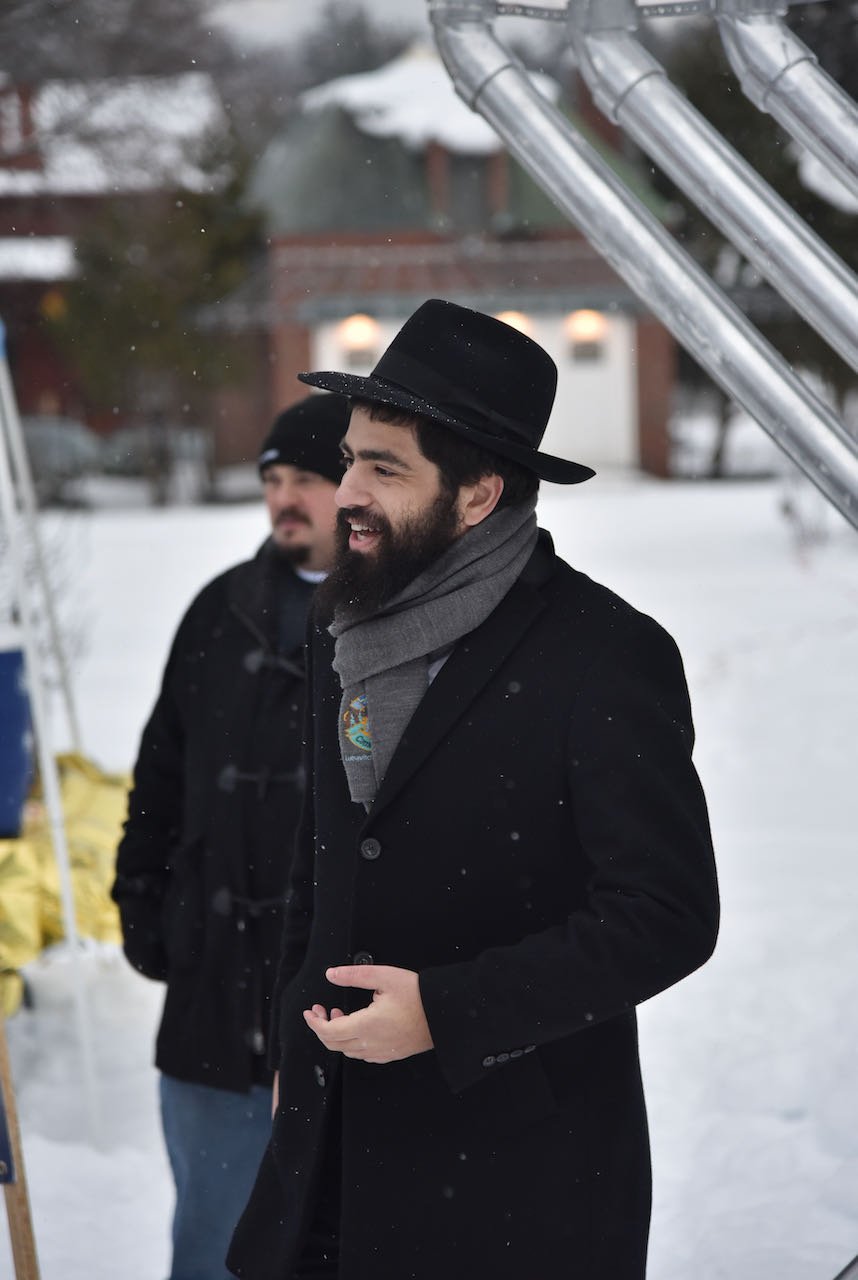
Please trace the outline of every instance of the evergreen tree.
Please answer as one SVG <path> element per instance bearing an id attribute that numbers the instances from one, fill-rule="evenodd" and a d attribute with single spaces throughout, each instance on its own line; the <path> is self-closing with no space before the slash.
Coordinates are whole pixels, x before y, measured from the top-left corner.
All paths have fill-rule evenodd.
<path id="1" fill-rule="evenodd" d="M 56 333 L 94 408 L 114 410 L 121 421 L 136 416 L 142 406 L 153 406 L 179 420 L 187 404 L 197 408 L 207 390 L 238 375 L 234 365 L 235 343 L 200 321 L 202 311 L 237 289 L 262 248 L 258 217 L 242 208 L 243 169 L 222 143 L 212 158 L 212 171 L 220 176 L 229 164 L 231 176 L 205 192 L 162 192 L 110 201 L 86 224 L 75 245 L 80 275 L 68 287 L 65 311 L 53 322 Z"/>

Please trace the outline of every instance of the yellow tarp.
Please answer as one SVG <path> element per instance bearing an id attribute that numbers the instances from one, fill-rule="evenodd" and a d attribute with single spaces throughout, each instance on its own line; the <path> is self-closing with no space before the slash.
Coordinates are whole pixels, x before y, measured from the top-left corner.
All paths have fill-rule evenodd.
<path id="1" fill-rule="evenodd" d="M 77 754 L 58 755 L 65 835 L 68 847 L 78 932 L 83 936 L 105 942 L 121 942 L 118 912 L 108 895 L 114 878 L 115 854 L 126 812 L 129 777 L 106 774 L 91 761 Z M 21 838 L 0 840 L 0 1002 L 7 1017 L 16 1010 L 21 1000 L 22 986 L 18 971 L 47 947 L 64 937 L 59 875 L 48 816 L 38 791 L 28 801 Z"/>

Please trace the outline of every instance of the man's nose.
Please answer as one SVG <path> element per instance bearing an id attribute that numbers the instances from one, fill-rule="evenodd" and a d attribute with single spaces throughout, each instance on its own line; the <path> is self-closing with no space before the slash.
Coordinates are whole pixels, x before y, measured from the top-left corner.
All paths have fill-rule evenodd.
<path id="1" fill-rule="evenodd" d="M 298 508 L 301 504 L 301 492 L 300 488 L 296 483 L 287 480 L 279 487 L 278 496 L 279 505 L 281 509 Z"/>
<path id="2" fill-rule="evenodd" d="M 364 506 L 368 504 L 368 496 L 362 487 L 353 467 L 344 472 L 335 496 L 335 500 L 338 507 L 343 508 Z"/>

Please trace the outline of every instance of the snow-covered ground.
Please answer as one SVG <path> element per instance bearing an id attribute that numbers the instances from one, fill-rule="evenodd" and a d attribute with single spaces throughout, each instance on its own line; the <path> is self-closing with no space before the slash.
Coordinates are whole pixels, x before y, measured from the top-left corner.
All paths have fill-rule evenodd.
<path id="1" fill-rule="evenodd" d="M 643 1060 L 650 1104 L 655 1180 L 650 1280 L 831 1280 L 858 1252 L 858 998 L 858 797 L 855 732 L 858 703 L 858 538 L 831 512 L 828 541 L 801 548 L 777 509 L 783 489 L 773 483 L 680 484 L 614 476 L 568 491 L 547 487 L 539 510 L 565 557 L 657 617 L 674 633 L 684 653 L 696 712 L 699 766 L 709 795 L 723 890 L 724 922 L 720 946 L 709 966 L 641 1009 Z M 74 1030 L 71 969 L 65 956 L 47 957 L 30 972 L 37 1006 L 9 1023 L 43 1280 L 162 1280 L 166 1267 L 170 1187 L 158 1131 L 151 1049 L 160 993 L 113 955 L 91 951 L 82 960 L 97 1060 L 101 1136 L 92 1138 Z M 104 511 L 54 519 L 67 531 L 68 603 L 87 620 L 88 648 L 76 680 L 87 750 L 107 767 L 128 767 L 155 691 L 171 633 L 186 602 L 208 576 L 252 551 L 265 530 L 261 507 Z M 13 1274 L 0 1224 L 0 1277 Z"/>

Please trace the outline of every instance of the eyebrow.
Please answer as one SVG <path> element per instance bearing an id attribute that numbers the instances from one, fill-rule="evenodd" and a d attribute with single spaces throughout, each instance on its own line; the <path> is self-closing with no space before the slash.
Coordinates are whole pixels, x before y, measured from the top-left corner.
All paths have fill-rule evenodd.
<path id="1" fill-rule="evenodd" d="M 372 461 L 392 464 L 406 471 L 410 471 L 414 469 L 400 456 L 389 450 L 371 449 L 360 449 L 355 453 L 343 439 L 340 443 L 341 450 L 344 455 L 364 461 Z"/>

